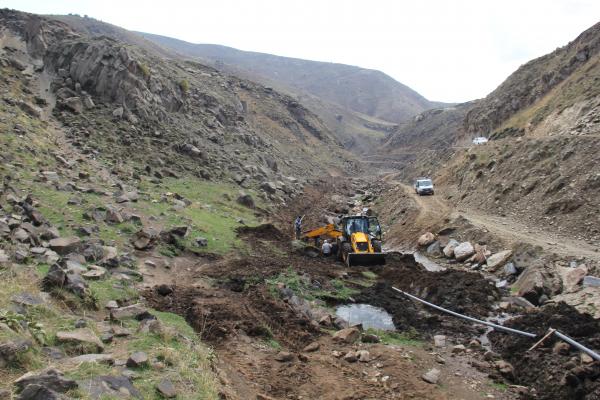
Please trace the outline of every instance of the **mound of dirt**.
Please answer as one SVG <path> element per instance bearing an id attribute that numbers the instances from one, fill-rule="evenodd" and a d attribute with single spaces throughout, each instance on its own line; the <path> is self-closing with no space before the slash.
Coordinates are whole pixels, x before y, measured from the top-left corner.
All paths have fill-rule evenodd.
<path id="1" fill-rule="evenodd" d="M 250 288 L 242 293 L 221 289 L 202 289 L 185 287 L 173 287 L 173 292 L 166 296 L 160 295 L 156 289 L 148 289 L 144 294 L 149 305 L 158 310 L 172 312 L 183 316 L 188 322 L 200 335 L 202 339 L 217 346 L 230 336 L 242 331 L 249 336 L 261 336 L 267 339 L 273 337 L 279 342 L 295 350 L 300 349 L 320 334 L 318 329 L 312 326 L 309 320 L 298 315 L 288 306 L 284 302 L 275 299 L 267 293 L 265 288 Z"/>
<path id="2" fill-rule="evenodd" d="M 553 335 L 534 351 L 526 352 L 536 341 L 528 338 L 493 331 L 489 336 L 494 349 L 514 366 L 515 383 L 535 387 L 538 399 L 600 399 L 600 362 L 584 363 L 580 356 L 580 352 L 572 347 L 568 351 L 557 353 L 551 350 L 560 340 Z M 574 308 L 564 303 L 559 303 L 544 307 L 507 322 L 507 326 L 537 334 L 541 336 L 551 327 L 567 335 L 591 349 L 600 350 L 600 321 L 587 314 L 581 314 Z"/>
<path id="3" fill-rule="evenodd" d="M 284 236 L 282 232 L 271 223 L 266 223 L 254 227 L 244 226 L 240 227 L 236 229 L 238 236 L 250 236 L 254 238 L 259 239 L 270 241 L 276 241 L 283 240 Z"/>
<path id="4" fill-rule="evenodd" d="M 416 296 L 453 311 L 477 317 L 486 317 L 491 310 L 494 302 L 500 298 L 499 292 L 494 285 L 480 274 L 476 273 L 450 269 L 438 272 L 429 272 L 413 261 L 404 259 L 400 262 L 396 261 L 390 262 L 380 273 L 380 277 L 389 284 Z"/>

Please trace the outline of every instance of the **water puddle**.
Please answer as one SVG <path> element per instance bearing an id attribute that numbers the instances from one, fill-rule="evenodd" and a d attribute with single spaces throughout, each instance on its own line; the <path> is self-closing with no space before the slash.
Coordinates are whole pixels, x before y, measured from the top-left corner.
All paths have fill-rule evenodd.
<path id="1" fill-rule="evenodd" d="M 350 304 L 341 306 L 336 309 L 336 315 L 349 322 L 349 325 L 362 324 L 364 329 L 371 328 L 385 330 L 396 330 L 392 320 L 392 316 L 383 309 L 366 304 Z"/>

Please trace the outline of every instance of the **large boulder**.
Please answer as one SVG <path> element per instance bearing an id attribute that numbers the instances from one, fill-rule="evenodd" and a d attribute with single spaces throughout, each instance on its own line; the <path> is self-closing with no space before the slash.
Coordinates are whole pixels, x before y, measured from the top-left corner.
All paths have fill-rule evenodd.
<path id="1" fill-rule="evenodd" d="M 493 272 L 497 271 L 500 268 L 512 257 L 512 250 L 505 250 L 494 254 L 487 258 L 486 262 L 488 269 L 488 271 Z"/>
<path id="2" fill-rule="evenodd" d="M 240 194 L 237 199 L 237 203 L 249 208 L 253 208 L 255 207 L 255 203 L 253 198 L 250 194 L 244 193 L 240 193 Z"/>
<path id="3" fill-rule="evenodd" d="M 470 242 L 463 242 L 454 248 L 454 256 L 457 261 L 463 261 L 467 259 L 472 256 L 475 252 L 475 250 L 473 246 L 472 246 Z"/>
<path id="4" fill-rule="evenodd" d="M 0 368 L 4 368 L 18 359 L 19 355 L 29 350 L 33 344 L 29 339 L 17 339 L 5 342 L 0 344 Z"/>
<path id="5" fill-rule="evenodd" d="M 562 291 L 562 283 L 560 278 L 554 268 L 553 264 L 545 264 L 541 261 L 537 261 L 526 268 L 513 285 L 512 289 L 516 295 L 524 298 L 535 305 L 540 305 L 540 298 L 543 294 L 549 297 Z"/>
<path id="6" fill-rule="evenodd" d="M 449 239 L 448 244 L 443 248 L 443 252 L 446 257 L 450 258 L 454 257 L 454 251 L 456 247 L 460 244 L 457 240 L 453 239 Z"/>
<path id="7" fill-rule="evenodd" d="M 90 353 L 103 352 L 104 346 L 102 342 L 90 328 L 81 328 L 71 331 L 57 331 L 56 336 L 57 342 L 68 343 L 75 345 L 79 353 Z"/>
<path id="8" fill-rule="evenodd" d="M 55 262 L 50 268 L 43 280 L 43 286 L 45 290 L 62 289 L 66 289 L 83 298 L 89 293 L 87 291 L 88 285 L 79 274 L 75 273 L 69 272 L 67 268 Z"/>
<path id="9" fill-rule="evenodd" d="M 28 385 L 37 385 L 56 392 L 64 393 L 77 387 L 77 383 L 73 380 L 64 377 L 62 372 L 52 368 L 39 372 L 27 372 L 12 383 L 16 386 L 17 391 L 23 391 Z"/>
<path id="10" fill-rule="evenodd" d="M 356 342 L 360 338 L 361 334 L 359 329 L 355 327 L 351 327 L 349 328 L 343 329 L 336 332 L 333 337 L 333 340 L 350 344 Z"/>
<path id="11" fill-rule="evenodd" d="M 81 240 L 77 237 L 59 237 L 61 238 L 56 238 L 49 241 L 49 247 L 54 251 L 60 255 L 66 255 L 78 251 L 81 245 Z"/>
<path id="12" fill-rule="evenodd" d="M 277 189 L 276 185 L 272 182 L 263 182 L 260 186 L 261 189 L 265 192 L 270 194 L 274 194 L 275 193 Z"/>
<path id="13" fill-rule="evenodd" d="M 418 241 L 418 245 L 422 247 L 428 246 L 428 245 L 432 244 L 435 240 L 435 236 L 434 234 L 430 232 L 426 232 L 419 237 Z"/>
<path id="14" fill-rule="evenodd" d="M 588 268 L 584 265 L 581 265 L 575 268 L 561 268 L 560 270 L 561 276 L 563 283 L 564 292 L 569 293 L 577 290 L 580 286 L 580 284 L 588 272 Z"/>
<path id="15" fill-rule="evenodd" d="M 144 228 L 133 235 L 131 240 L 134 247 L 138 250 L 146 250 L 150 249 L 154 247 L 159 237 L 158 232 L 152 229 L 148 228 Z"/>
<path id="16" fill-rule="evenodd" d="M 145 307 L 140 304 L 134 304 L 128 306 L 112 309 L 110 313 L 110 318 L 114 320 L 119 320 L 129 318 L 137 318 L 148 313 L 148 311 Z"/>

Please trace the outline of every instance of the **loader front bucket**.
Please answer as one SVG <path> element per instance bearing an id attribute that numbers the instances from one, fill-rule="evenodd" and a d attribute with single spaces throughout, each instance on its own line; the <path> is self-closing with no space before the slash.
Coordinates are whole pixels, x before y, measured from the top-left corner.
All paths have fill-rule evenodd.
<path id="1" fill-rule="evenodd" d="M 385 263 L 385 253 L 349 253 L 346 261 L 349 267 L 354 266 L 384 265 Z"/>

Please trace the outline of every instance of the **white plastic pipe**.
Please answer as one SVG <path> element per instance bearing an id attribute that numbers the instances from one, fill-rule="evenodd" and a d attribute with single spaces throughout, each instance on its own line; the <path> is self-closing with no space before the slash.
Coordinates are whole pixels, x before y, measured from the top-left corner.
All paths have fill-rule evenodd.
<path id="1" fill-rule="evenodd" d="M 530 333 L 506 327 L 499 325 L 486 321 L 476 319 L 472 317 L 466 316 L 444 308 L 428 302 L 415 296 L 405 292 L 397 288 L 393 287 L 391 288 L 412 299 L 427 305 L 438 310 L 469 321 L 480 324 L 492 327 L 495 329 L 520 335 L 525 336 L 532 338 L 535 338 L 537 335 Z"/>

